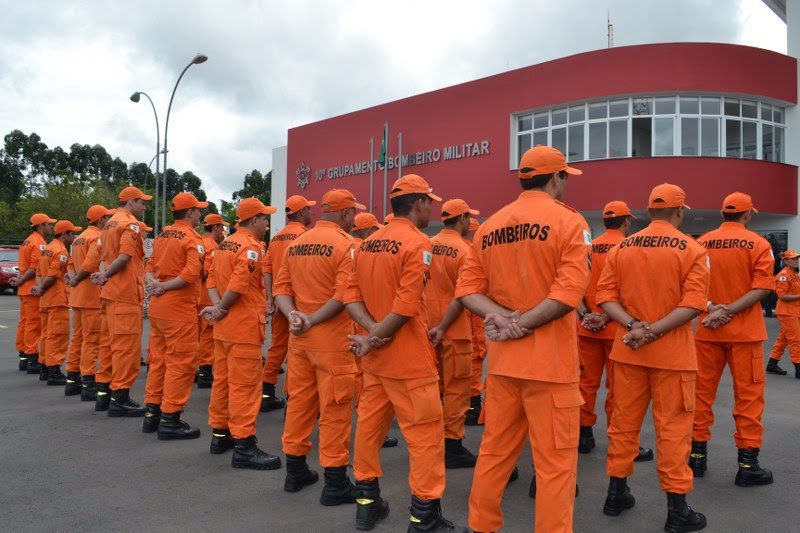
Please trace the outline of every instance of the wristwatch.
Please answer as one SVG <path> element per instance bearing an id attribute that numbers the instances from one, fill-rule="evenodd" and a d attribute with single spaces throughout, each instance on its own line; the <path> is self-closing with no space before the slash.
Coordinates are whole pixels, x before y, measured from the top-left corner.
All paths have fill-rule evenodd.
<path id="1" fill-rule="evenodd" d="M 630 322 L 628 322 L 625 326 L 628 331 L 631 331 L 636 323 L 640 322 L 640 319 L 633 317 Z"/>
<path id="2" fill-rule="evenodd" d="M 582 320 L 583 320 L 585 316 L 588 313 L 578 310 L 577 313 L 578 318 Z"/>

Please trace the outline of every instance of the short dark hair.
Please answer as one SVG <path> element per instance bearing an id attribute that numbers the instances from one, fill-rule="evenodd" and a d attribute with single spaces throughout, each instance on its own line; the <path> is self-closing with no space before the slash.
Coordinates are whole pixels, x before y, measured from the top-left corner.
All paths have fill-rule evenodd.
<path id="1" fill-rule="evenodd" d="M 523 190 L 543 189 L 554 177 L 562 177 L 566 176 L 565 170 L 550 174 L 543 174 L 528 178 L 521 178 L 520 183 Z M 533 169 L 524 168 L 519 170 L 523 172 L 532 170 Z"/>
<path id="2" fill-rule="evenodd" d="M 247 226 L 251 225 L 255 220 L 260 218 L 264 219 L 268 218 L 268 215 L 263 214 L 259 213 L 247 219 L 239 221 L 239 225 L 240 227 Z"/>
<path id="3" fill-rule="evenodd" d="M 621 216 L 610 218 L 603 218 L 604 225 L 606 229 L 619 229 L 625 222 L 627 220 L 631 218 L 630 215 Z"/>
<path id="4" fill-rule="evenodd" d="M 459 216 L 455 216 L 445 219 L 443 219 L 443 225 L 446 227 L 451 227 L 455 225 L 461 217 L 463 215 L 457 215 Z"/>
<path id="5" fill-rule="evenodd" d="M 220 224 L 213 224 L 211 225 L 205 225 L 204 228 L 205 232 L 209 232 L 213 231 L 216 226 Z"/>
<path id="6" fill-rule="evenodd" d="M 287 220 L 291 221 L 295 221 L 301 218 L 302 213 L 304 209 L 301 209 L 291 214 L 287 213 L 286 216 Z M 286 208 L 287 210 L 290 208 Z"/>
<path id="7" fill-rule="evenodd" d="M 127 201 L 118 200 L 118 207 L 124 207 L 127 203 Z"/>
<path id="8" fill-rule="evenodd" d="M 748 213 L 748 210 L 743 212 L 733 213 L 723 212 L 722 214 L 724 221 L 729 222 L 737 222 L 742 219 L 744 215 Z"/>
<path id="9" fill-rule="evenodd" d="M 406 194 L 392 198 L 390 200 L 393 214 L 396 216 L 406 216 L 410 214 L 413 205 L 416 201 L 424 199 L 428 197 L 427 194 L 421 193 L 413 193 L 409 194 Z M 395 192 L 396 190 L 391 191 Z"/>
<path id="10" fill-rule="evenodd" d="M 185 218 L 189 210 L 190 209 L 185 209 L 183 210 L 178 210 L 172 211 L 173 216 L 174 220 L 181 220 Z"/>

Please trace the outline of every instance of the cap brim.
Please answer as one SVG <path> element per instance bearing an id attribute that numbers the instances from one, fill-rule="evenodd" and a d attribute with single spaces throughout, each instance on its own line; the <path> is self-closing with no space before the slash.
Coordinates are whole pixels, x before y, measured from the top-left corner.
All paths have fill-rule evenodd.
<path id="1" fill-rule="evenodd" d="M 682 206 L 686 209 L 690 210 L 692 209 L 689 205 L 684 203 Z"/>
<path id="2" fill-rule="evenodd" d="M 355 203 L 354 206 L 356 209 L 364 211 L 366 210 L 366 206 L 362 204 L 358 203 Z"/>
<path id="3" fill-rule="evenodd" d="M 311 200 L 307 202 L 306 207 L 311 207 L 317 205 L 317 201 L 315 201 Z"/>
<path id="4" fill-rule="evenodd" d="M 57 223 L 57 219 L 47 219 L 47 221 L 45 222 L 53 224 Z"/>
<path id="5" fill-rule="evenodd" d="M 72 229 L 72 231 L 80 231 L 84 228 L 77 226 L 73 226 Z"/>
<path id="6" fill-rule="evenodd" d="M 476 216 L 480 215 L 480 211 L 478 210 L 473 209 L 469 209 L 468 211 L 471 215 Z"/>
<path id="7" fill-rule="evenodd" d="M 579 169 L 572 167 L 567 166 L 564 170 L 566 172 L 571 175 L 582 175 L 583 171 Z"/>
<path id="8" fill-rule="evenodd" d="M 752 207 L 751 210 L 756 213 L 760 213 L 759 212 L 755 207 Z"/>
<path id="9" fill-rule="evenodd" d="M 197 208 L 202 209 L 208 208 L 209 204 L 207 201 L 200 201 L 202 202 L 198 202 L 196 206 Z"/>
<path id="10" fill-rule="evenodd" d="M 442 200 L 442 198 L 430 192 L 426 194 L 430 199 L 434 201 L 441 202 Z"/>
<path id="11" fill-rule="evenodd" d="M 275 213 L 277 212 L 277 208 L 273 206 L 266 206 L 259 212 L 262 214 L 270 215 Z"/>

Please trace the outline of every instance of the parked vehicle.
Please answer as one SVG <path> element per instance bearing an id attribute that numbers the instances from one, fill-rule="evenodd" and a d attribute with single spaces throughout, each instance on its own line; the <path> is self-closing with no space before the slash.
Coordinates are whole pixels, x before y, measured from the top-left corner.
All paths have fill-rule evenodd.
<path id="1" fill-rule="evenodd" d="M 14 277 L 19 275 L 19 269 L 18 265 L 19 257 L 19 247 L 6 245 L 0 247 L 0 293 L 10 288 L 15 294 L 18 290 L 9 284 L 9 280 Z"/>

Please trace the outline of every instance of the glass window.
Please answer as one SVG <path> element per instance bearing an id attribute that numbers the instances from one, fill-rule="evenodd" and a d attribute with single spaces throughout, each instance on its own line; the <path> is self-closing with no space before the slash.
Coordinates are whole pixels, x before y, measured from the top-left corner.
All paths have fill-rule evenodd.
<path id="1" fill-rule="evenodd" d="M 784 147 L 784 141 L 785 129 L 781 127 L 774 127 L 774 153 L 775 161 L 781 163 L 785 162 Z"/>
<path id="2" fill-rule="evenodd" d="M 701 100 L 701 113 L 705 115 L 720 115 L 720 99 L 711 97 L 702 97 Z"/>
<path id="3" fill-rule="evenodd" d="M 567 108 L 560 108 L 552 110 L 552 125 L 554 126 L 559 125 L 566 124 L 567 120 Z"/>
<path id="4" fill-rule="evenodd" d="M 707 157 L 717 157 L 720 155 L 719 140 L 720 130 L 719 119 L 715 118 L 701 118 L 701 155 Z"/>
<path id="5" fill-rule="evenodd" d="M 688 97 L 680 96 L 680 114 L 699 114 L 699 97 Z"/>
<path id="6" fill-rule="evenodd" d="M 645 115 L 652 115 L 652 98 L 635 98 L 633 100 L 632 113 L 634 116 Z"/>
<path id="7" fill-rule="evenodd" d="M 545 146 L 548 145 L 548 134 L 547 130 L 541 130 L 533 132 L 533 146 L 541 145 Z"/>
<path id="8" fill-rule="evenodd" d="M 585 120 L 585 105 L 580 105 L 578 106 L 573 106 L 569 108 L 569 122 L 571 123 L 583 121 Z"/>
<path id="9" fill-rule="evenodd" d="M 699 119 L 692 117 L 681 117 L 681 155 L 686 156 L 695 156 L 699 155 Z M 681 102 L 681 109 L 683 109 L 683 102 Z"/>
<path id="10" fill-rule="evenodd" d="M 532 129 L 532 115 L 526 115 L 518 117 L 518 131 L 522 132 L 523 131 L 527 131 Z"/>
<path id="11" fill-rule="evenodd" d="M 628 120 L 615 120 L 609 122 L 609 157 L 616 158 L 628 156 Z"/>
<path id="12" fill-rule="evenodd" d="M 669 156 L 674 155 L 674 119 L 671 117 L 667 118 L 654 118 L 654 155 L 665 155 Z"/>
<path id="13" fill-rule="evenodd" d="M 608 113 L 608 105 L 605 101 L 600 103 L 595 103 L 589 104 L 588 115 L 588 119 L 599 119 L 606 118 Z"/>
<path id="14" fill-rule="evenodd" d="M 631 157 L 650 157 L 652 153 L 652 118 L 632 118 L 632 136 Z"/>
<path id="15" fill-rule="evenodd" d="M 661 114 L 659 115 L 670 114 L 675 114 L 675 108 L 676 106 L 674 97 L 667 98 L 655 98 L 655 114 Z"/>
<path id="16" fill-rule="evenodd" d="M 725 126 L 726 136 L 726 157 L 741 157 L 741 121 L 737 120 L 725 120 L 726 128 Z"/>
<path id="17" fill-rule="evenodd" d="M 773 118 L 772 107 L 773 106 L 766 104 L 761 103 L 761 114 L 762 120 L 772 122 Z"/>
<path id="18" fill-rule="evenodd" d="M 2 251 L 0 254 L 0 261 L 9 262 L 18 262 L 19 258 L 19 254 L 18 251 Z"/>
<path id="19" fill-rule="evenodd" d="M 569 126 L 568 139 L 568 161 L 578 161 L 586 159 L 584 149 L 584 127 L 583 123 L 578 125 L 573 125 Z"/>
<path id="20" fill-rule="evenodd" d="M 589 159 L 602 159 L 607 158 L 607 122 L 594 122 L 589 124 Z"/>
<path id="21" fill-rule="evenodd" d="M 557 128 L 552 130 L 552 137 L 551 146 L 557 149 L 563 153 L 567 153 L 567 147 L 566 128 L 562 127 L 563 128 Z"/>
<path id="22" fill-rule="evenodd" d="M 774 107 L 773 108 L 773 122 L 781 124 L 785 123 L 784 122 L 784 109 L 780 107 L 776 106 Z"/>
<path id="23" fill-rule="evenodd" d="M 758 118 L 758 111 L 756 102 L 747 100 L 741 100 L 741 112 L 743 118 L 751 118 L 755 119 Z"/>
<path id="24" fill-rule="evenodd" d="M 732 116 L 740 116 L 740 104 L 738 99 L 725 98 L 724 103 L 724 109 L 725 115 Z"/>
<path id="25" fill-rule="evenodd" d="M 534 129 L 545 128 L 549 126 L 549 112 L 545 111 L 545 112 L 534 113 L 533 125 Z"/>
<path id="26" fill-rule="evenodd" d="M 609 117 L 621 117 L 628 116 L 629 112 L 628 100 L 626 99 L 624 100 L 618 100 L 609 102 Z"/>
<path id="27" fill-rule="evenodd" d="M 758 124 L 756 122 L 744 121 L 742 123 L 742 148 L 743 158 L 750 159 L 756 159 L 757 155 L 757 128 Z"/>
<path id="28" fill-rule="evenodd" d="M 531 148 L 531 134 L 523 134 L 518 136 L 518 161 L 526 151 Z"/>
<path id="29" fill-rule="evenodd" d="M 764 124 L 762 127 L 762 159 L 766 161 L 775 161 L 775 156 L 773 148 L 773 125 Z"/>

